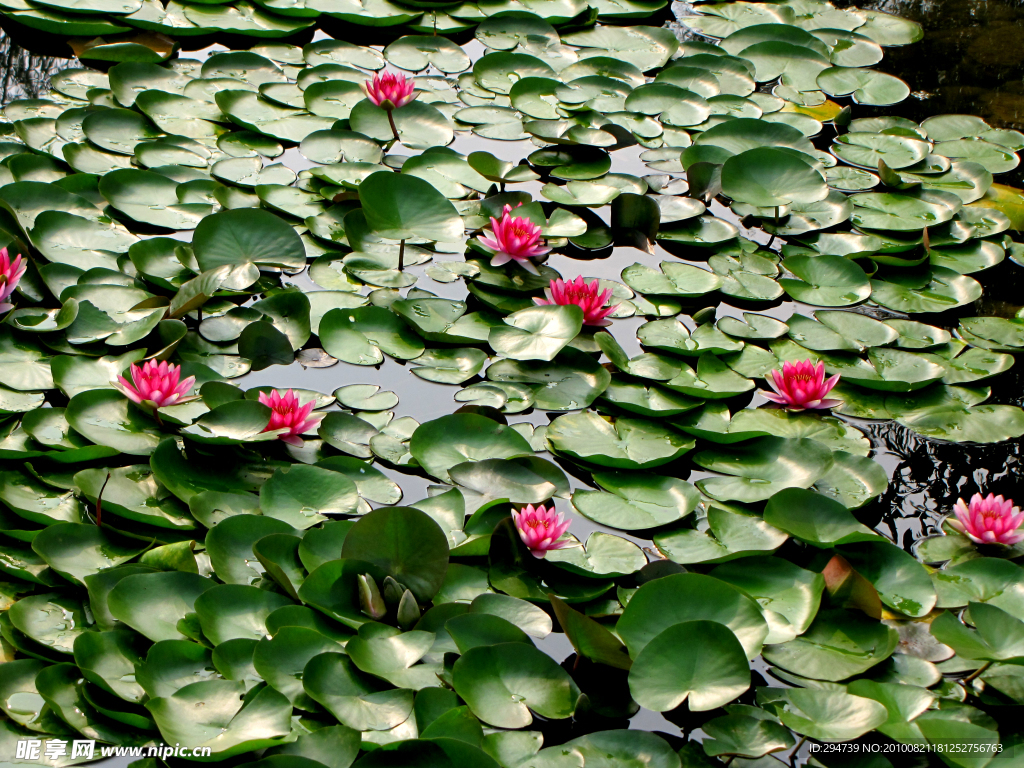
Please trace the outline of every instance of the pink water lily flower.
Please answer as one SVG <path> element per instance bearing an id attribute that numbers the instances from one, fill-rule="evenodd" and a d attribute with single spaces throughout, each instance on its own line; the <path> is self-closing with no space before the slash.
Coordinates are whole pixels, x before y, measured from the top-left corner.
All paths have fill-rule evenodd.
<path id="1" fill-rule="evenodd" d="M 959 498 L 954 506 L 955 519 L 948 520 L 951 527 L 965 534 L 975 543 L 1013 545 L 1024 539 L 1024 531 L 1020 528 L 1024 520 L 1024 515 L 1018 507 L 1013 506 L 1013 500 L 990 494 L 984 498 L 976 492 L 968 504 Z"/>
<path id="2" fill-rule="evenodd" d="M 606 318 L 617 309 L 618 305 L 605 306 L 612 294 L 611 288 L 601 292 L 599 281 L 595 279 L 589 283 L 585 282 L 582 276 L 578 276 L 575 280 L 567 281 L 560 279 L 551 280 L 549 289 L 545 289 L 546 299 L 534 298 L 536 305 L 575 305 L 580 307 L 584 314 L 584 326 L 609 326 L 612 322 Z"/>
<path id="3" fill-rule="evenodd" d="M 570 525 L 570 521 L 564 521 L 561 513 L 557 513 L 553 507 L 550 511 L 543 505 L 527 505 L 519 511 L 512 512 L 514 522 L 522 540 L 536 558 L 545 558 L 547 551 L 561 549 L 572 545 L 573 541 L 559 541 Z"/>
<path id="4" fill-rule="evenodd" d="M 823 362 L 814 365 L 809 359 L 796 363 L 785 362 L 782 371 L 770 371 L 765 378 L 775 392 L 760 391 L 761 395 L 774 402 L 784 405 L 790 410 L 796 411 L 808 409 L 826 409 L 841 404 L 841 400 L 825 398 L 841 378 L 837 373 L 826 380 Z"/>
<path id="5" fill-rule="evenodd" d="M 141 366 L 134 364 L 130 367 L 131 383 L 122 376 L 118 376 L 119 389 L 133 402 L 153 408 L 159 408 L 182 403 L 194 398 L 186 397 L 196 381 L 193 375 L 184 380 L 180 379 L 181 370 L 180 366 L 161 361 L 149 360 Z"/>
<path id="6" fill-rule="evenodd" d="M 289 430 L 279 435 L 278 438 L 294 446 L 302 446 L 302 440 L 300 435 L 316 426 L 322 418 L 322 414 L 310 416 L 315 404 L 312 400 L 304 405 L 300 405 L 298 396 L 290 389 L 283 394 L 276 389 L 268 394 L 261 392 L 258 397 L 259 402 L 271 408 L 272 412 L 270 420 L 263 432 L 285 429 Z"/>
<path id="7" fill-rule="evenodd" d="M 416 95 L 413 82 L 404 75 L 388 71 L 375 73 L 373 78 L 364 82 L 363 89 L 370 100 L 376 105 L 388 111 L 402 107 L 416 99 Z"/>
<path id="8" fill-rule="evenodd" d="M 13 304 L 6 301 L 11 296 L 27 269 L 27 264 L 20 254 L 12 261 L 9 257 L 7 247 L 0 249 L 0 312 L 5 312 L 13 308 Z"/>
<path id="9" fill-rule="evenodd" d="M 500 220 L 490 217 L 492 230 L 486 233 L 491 237 L 481 237 L 480 242 L 488 249 L 494 252 L 491 262 L 491 266 L 501 266 L 513 260 L 532 274 L 540 274 L 531 259 L 547 254 L 552 249 L 543 246 L 541 238 L 541 229 L 527 217 L 512 217 L 513 208 L 509 205 L 505 205 Z"/>

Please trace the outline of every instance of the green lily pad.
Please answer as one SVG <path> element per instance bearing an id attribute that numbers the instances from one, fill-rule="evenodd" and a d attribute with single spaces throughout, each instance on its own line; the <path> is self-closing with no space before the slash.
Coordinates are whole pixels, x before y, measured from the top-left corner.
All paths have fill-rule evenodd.
<path id="1" fill-rule="evenodd" d="M 179 629 L 188 614 L 193 612 L 196 599 L 203 593 L 217 584 L 213 580 L 196 574 L 179 571 L 139 573 L 123 577 L 110 592 L 107 599 L 111 615 L 154 642 L 162 640 L 179 640 L 186 636 Z"/>
<path id="2" fill-rule="evenodd" d="M 634 659 L 663 632 L 680 623 L 695 621 L 717 622 L 729 629 L 738 640 L 748 659 L 757 656 L 768 633 L 768 626 L 756 602 L 735 587 L 709 576 L 685 573 L 666 576 L 646 583 L 632 596 L 617 624 L 616 629 Z"/>
<path id="3" fill-rule="evenodd" d="M 873 300 L 886 307 L 898 311 L 910 313 L 919 312 L 940 312 L 975 301 L 982 295 L 982 286 L 974 279 L 938 265 L 924 275 L 914 274 L 890 274 L 884 279 L 872 279 L 871 286 Z"/>
<path id="4" fill-rule="evenodd" d="M 898 547 L 883 541 L 878 541 L 850 545 L 843 548 L 842 552 L 854 569 L 874 585 L 882 602 L 894 609 L 912 617 L 920 617 L 930 613 L 938 597 L 926 570 L 918 561 Z"/>
<path id="5" fill-rule="evenodd" d="M 640 530 L 667 524 L 683 518 L 696 507 L 698 497 L 692 485 L 676 478 L 637 472 L 612 471 L 595 473 L 594 478 L 610 494 L 581 489 L 572 494 L 572 506 L 591 519 L 608 526 L 628 530 Z"/>
<path id="6" fill-rule="evenodd" d="M 410 440 L 410 450 L 427 472 L 442 479 L 447 478 L 447 471 L 455 465 L 470 461 L 532 455 L 532 450 L 528 442 L 513 430 L 484 417 L 474 414 L 454 414 L 421 424 Z"/>
<path id="7" fill-rule="evenodd" d="M 223 519 L 206 534 L 206 549 L 215 571 L 222 581 L 233 584 L 250 585 L 263 576 L 264 568 L 253 551 L 253 545 L 265 536 L 276 534 L 293 534 L 297 531 L 287 522 L 266 516 L 250 514 L 236 514 Z"/>
<path id="8" fill-rule="evenodd" d="M 629 673 L 629 683 L 632 696 L 639 704 L 655 711 L 668 711 L 687 701 L 690 711 L 705 711 L 717 708 L 734 699 L 750 687 L 750 674 L 744 649 L 728 627 L 713 621 L 684 621 L 670 626 L 651 639 L 636 656 Z"/>
<path id="9" fill-rule="evenodd" d="M 689 219 L 683 224 L 670 227 L 659 228 L 658 239 L 674 243 L 679 243 L 701 247 L 713 247 L 718 246 L 738 236 L 739 232 L 735 225 L 723 219 L 708 215 L 704 215 Z"/>
<path id="10" fill-rule="evenodd" d="M 360 730 L 387 731 L 400 725 L 408 720 L 413 708 L 413 693 L 408 690 L 389 688 L 381 681 L 358 670 L 346 656 L 340 653 L 323 653 L 313 657 L 306 665 L 302 673 L 302 682 L 305 693 L 326 708 L 343 725 Z"/>
<path id="11" fill-rule="evenodd" d="M 710 738 L 704 742 L 705 751 L 709 756 L 730 755 L 752 758 L 758 758 L 770 753 L 784 750 L 795 746 L 795 740 L 791 733 L 780 724 L 769 717 L 762 716 L 762 711 L 754 709 L 747 715 L 746 711 L 731 713 L 711 720 L 705 723 L 703 728 Z"/>
<path id="12" fill-rule="evenodd" d="M 773 635 L 791 639 L 807 630 L 817 613 L 825 585 L 824 579 L 819 574 L 801 569 L 781 558 L 751 557 L 719 566 L 714 569 L 713 575 L 738 587 L 764 604 L 765 614 L 769 619 Z M 768 643 L 777 642 L 776 638 L 769 636 Z"/>
<path id="13" fill-rule="evenodd" d="M 888 718 L 887 710 L 883 705 L 871 699 L 852 695 L 839 690 L 828 690 L 801 689 L 787 692 L 784 699 L 784 708 L 780 711 L 779 716 L 784 725 L 799 733 L 818 739 L 840 741 L 854 739 L 883 724 Z"/>
<path id="14" fill-rule="evenodd" d="M 114 207 L 137 222 L 174 230 L 193 230 L 202 219 L 213 212 L 212 206 L 204 203 L 180 203 L 177 194 L 177 183 L 163 175 L 150 171 L 124 169 L 108 172 L 100 179 L 100 192 Z"/>
<path id="15" fill-rule="evenodd" d="M 402 143 L 410 148 L 425 149 L 436 146 L 443 147 L 451 143 L 454 136 L 454 128 L 448 117 L 434 106 L 422 101 L 414 101 L 396 110 L 392 114 Z M 386 112 L 365 98 L 353 107 L 349 117 L 349 121 L 354 131 L 380 141 L 387 141 L 393 139 L 393 132 Z M 353 160 L 362 158 L 346 158 Z"/>
<path id="16" fill-rule="evenodd" d="M 83 392 L 72 398 L 66 411 L 67 420 L 78 432 L 99 445 L 104 445 L 125 453 L 145 456 L 150 455 L 165 436 L 158 424 L 116 390 L 101 389 Z"/>
<path id="17" fill-rule="evenodd" d="M 123 538 L 112 532 L 108 532 L 98 526 L 74 523 L 61 523 L 49 526 L 38 534 L 32 542 L 33 550 L 55 571 L 74 583 L 84 584 L 84 578 L 106 568 L 117 566 L 134 558 L 145 549 L 145 545 Z"/>
<path id="18" fill-rule="evenodd" d="M 691 449 L 695 443 L 681 434 L 652 422 L 638 419 L 620 418 L 611 423 L 591 412 L 561 415 L 549 427 L 546 434 L 547 443 L 553 451 L 587 463 L 620 469 L 648 469 L 673 461 Z"/>
<path id="19" fill-rule="evenodd" d="M 298 530 L 303 530 L 327 519 L 324 514 L 351 514 L 356 510 L 357 492 L 355 483 L 341 473 L 315 467 L 298 465 L 288 469 L 276 471 L 260 489 L 260 506 L 264 515 L 285 521 Z"/>
<path id="20" fill-rule="evenodd" d="M 590 405 L 610 383 L 611 375 L 591 357 L 575 350 L 566 349 L 551 363 L 524 361 L 500 361 L 492 364 L 487 370 L 487 378 L 498 383 L 510 383 L 528 386 L 533 392 L 535 407 L 556 411 L 576 410 Z"/>
<path id="21" fill-rule="evenodd" d="M 327 312 L 321 320 L 319 332 L 321 342 L 328 353 L 346 362 L 361 365 L 374 365 L 382 362 L 384 352 L 399 359 L 413 359 L 422 354 L 424 347 L 418 335 L 414 332 L 394 314 L 382 307 L 360 307 L 353 309 L 333 309 Z"/>
<path id="22" fill-rule="evenodd" d="M 47 649 L 62 654 L 71 654 L 76 637 L 88 630 L 91 622 L 84 610 L 82 602 L 71 596 L 66 596 L 55 593 L 29 595 L 19 600 L 10 607 L 9 619 L 14 628 Z"/>
<path id="23" fill-rule="evenodd" d="M 871 286 L 867 277 L 857 264 L 840 256 L 820 255 L 815 257 L 793 256 L 784 260 L 782 265 L 796 278 L 780 278 L 779 283 L 791 296 L 799 301 L 820 306 L 848 306 L 864 300 L 871 295 Z"/>
<path id="24" fill-rule="evenodd" d="M 389 62 L 402 69 L 415 72 L 420 71 L 431 65 L 445 73 L 455 73 L 462 72 L 470 66 L 470 60 L 458 45 L 441 36 L 417 36 L 410 35 L 400 38 L 386 47 L 383 55 Z"/>
<path id="25" fill-rule="evenodd" d="M 635 573 L 647 563 L 647 559 L 642 550 L 635 544 L 621 537 L 598 531 L 591 534 L 583 547 L 569 547 L 550 553 L 545 560 L 578 575 L 600 577 L 617 577 Z"/>
<path id="26" fill-rule="evenodd" d="M 723 192 L 734 200 L 761 207 L 767 207 L 814 203 L 825 198 L 828 193 L 828 188 L 821 174 L 801 159 L 799 155 L 771 147 L 761 147 L 743 152 L 728 159 L 723 166 L 721 180 Z"/>
<path id="27" fill-rule="evenodd" d="M 305 264 L 305 250 L 298 235 L 281 219 L 266 211 L 251 209 L 228 210 L 206 217 L 196 229 L 193 239 L 193 247 L 197 263 L 202 270 L 209 270 L 224 266 L 228 266 L 236 270 L 249 265 L 295 269 L 301 269 Z"/>
<path id="28" fill-rule="evenodd" d="M 435 634 L 415 629 L 404 633 L 398 629 L 368 622 L 361 627 L 358 635 L 347 642 L 345 649 L 355 665 L 363 671 L 385 679 L 398 687 L 417 690 L 437 686 L 437 674 L 440 670 L 440 665 L 427 662 L 418 663 L 432 645 Z"/>
<path id="29" fill-rule="evenodd" d="M 785 643 L 764 648 L 764 658 L 771 663 L 815 680 L 838 681 L 860 674 L 888 658 L 896 647 L 898 636 L 895 630 L 863 614 L 839 609 L 819 611 L 814 622 L 802 636 Z"/>
<path id="30" fill-rule="evenodd" d="M 275 745 L 289 734 L 291 705 L 286 697 L 272 688 L 262 688 L 252 697 L 244 698 L 244 683 L 227 680 L 207 680 L 185 686 L 170 696 L 151 699 L 146 705 L 164 738 L 173 739 L 178 743 L 190 743 L 209 747 L 214 753 L 225 757 Z M 196 703 L 203 703 L 204 707 L 197 707 Z"/>
<path id="31" fill-rule="evenodd" d="M 966 441 L 983 443 L 996 442 L 1017 437 L 1019 432 L 1024 434 L 1024 412 L 1013 406 L 980 404 L 985 398 L 984 393 L 979 398 L 977 392 L 966 388 L 942 386 L 929 389 L 922 395 L 913 399 L 890 395 L 898 422 L 923 435 L 956 442 Z"/>
<path id="32" fill-rule="evenodd" d="M 873 170 L 877 170 L 879 162 L 883 162 L 892 169 L 896 170 L 913 166 L 925 158 L 929 150 L 928 142 L 911 137 L 885 133 L 851 132 L 837 138 L 832 147 L 832 152 L 841 160 L 849 164 Z"/>
<path id="33" fill-rule="evenodd" d="M 281 607 L 292 603 L 282 595 L 246 585 L 232 584 L 222 584 L 205 591 L 195 600 L 195 610 L 205 637 L 216 645 L 239 638 L 259 640 L 267 635 L 265 621 L 268 614 Z"/>
<path id="34" fill-rule="evenodd" d="M 959 210 L 962 204 L 960 198 L 948 192 L 923 189 L 881 193 L 863 193 L 851 196 L 854 208 L 851 220 L 854 225 L 861 228 L 903 231 L 919 231 L 927 227 L 933 227 L 950 220 Z"/>
<path id="35" fill-rule="evenodd" d="M 496 645 L 472 648 L 457 660 L 453 672 L 453 678 L 455 689 L 479 718 L 497 727 L 516 728 L 528 726 L 533 722 L 531 710 L 546 718 L 561 719 L 570 717 L 575 708 L 579 690 L 572 678 L 544 653 L 524 643 L 504 643 Z M 523 687 L 522 682 L 530 680 L 528 687 Z"/>
<path id="36" fill-rule="evenodd" d="M 717 477 L 698 481 L 697 486 L 706 494 L 724 501 L 733 500 L 750 502 L 768 499 L 785 488 L 807 488 L 825 475 L 833 463 L 830 451 L 818 442 L 805 438 L 762 437 L 727 451 L 709 450 L 697 453 L 694 457 L 695 463 L 709 470 L 730 475 L 724 478 Z"/>
<path id="37" fill-rule="evenodd" d="M 507 499 L 515 503 L 528 504 L 542 503 L 556 495 L 561 497 L 568 496 L 568 485 L 560 470 L 544 460 L 530 456 L 516 459 L 489 459 L 467 462 L 452 467 L 449 471 L 450 477 L 463 489 L 469 489 L 492 499 Z"/>
<path id="38" fill-rule="evenodd" d="M 347 534 L 341 553 L 342 557 L 359 560 L 372 564 L 410 590 L 420 602 L 429 600 L 440 589 L 448 562 L 448 546 L 446 537 L 436 522 L 425 513 L 411 507 L 396 507 L 376 510 L 360 518 Z"/>
<path id="39" fill-rule="evenodd" d="M 863 67 L 832 67 L 821 72 L 817 77 L 817 85 L 824 92 L 833 96 L 843 96 L 850 95 L 856 103 L 877 106 L 887 106 L 899 103 L 910 95 L 910 90 L 906 83 L 897 77 Z"/>
<path id="40" fill-rule="evenodd" d="M 1002 173 L 1015 169 L 1019 163 L 1019 159 L 1016 153 L 1003 146 L 980 139 L 960 139 L 952 141 L 939 141 L 934 148 L 935 154 L 952 159 L 964 160 L 979 164 L 990 173 Z"/>
<path id="41" fill-rule="evenodd" d="M 491 329 L 488 340 L 494 350 L 504 357 L 516 360 L 541 360 L 550 361 L 581 331 L 584 313 L 576 306 L 556 306 L 529 307 L 511 314 L 506 320 L 511 328 L 497 327 Z"/>
<path id="42" fill-rule="evenodd" d="M 662 262 L 660 271 L 638 263 L 626 268 L 622 271 L 622 279 L 632 289 L 643 294 L 654 294 L 674 296 L 695 297 L 708 293 L 719 287 L 720 279 L 715 274 L 691 265 L 680 264 L 672 262 Z"/>
<path id="43" fill-rule="evenodd" d="M 812 545 L 825 548 L 837 545 L 877 541 L 879 536 L 858 522 L 854 516 L 839 502 L 809 490 L 793 488 L 776 493 L 765 508 L 765 521 Z"/>
<path id="44" fill-rule="evenodd" d="M 680 564 L 722 562 L 773 552 L 788 539 L 787 534 L 768 524 L 758 517 L 711 506 L 706 515 L 707 529 L 679 527 L 670 528 L 655 534 L 654 541 L 659 550 L 671 560 Z"/>

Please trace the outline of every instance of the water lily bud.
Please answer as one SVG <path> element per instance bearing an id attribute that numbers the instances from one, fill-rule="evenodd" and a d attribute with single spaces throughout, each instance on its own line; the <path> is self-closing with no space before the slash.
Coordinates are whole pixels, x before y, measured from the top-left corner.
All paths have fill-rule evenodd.
<path id="1" fill-rule="evenodd" d="M 398 606 L 403 597 L 404 587 L 391 576 L 386 576 L 383 582 L 383 596 L 385 604 L 390 607 Z"/>
<path id="2" fill-rule="evenodd" d="M 363 613 L 375 620 L 381 620 L 386 614 L 387 610 L 374 579 L 368 574 L 358 575 L 360 607 Z"/>
<path id="3" fill-rule="evenodd" d="M 414 596 L 410 590 L 406 589 L 400 600 L 397 615 L 398 624 L 403 630 L 411 628 L 419 619 L 421 614 L 420 608 Z"/>

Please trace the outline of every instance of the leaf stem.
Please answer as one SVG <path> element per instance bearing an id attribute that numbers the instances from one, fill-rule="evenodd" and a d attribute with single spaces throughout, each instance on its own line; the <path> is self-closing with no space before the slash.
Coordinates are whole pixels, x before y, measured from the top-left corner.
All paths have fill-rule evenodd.
<path id="1" fill-rule="evenodd" d="M 388 109 L 390 110 L 386 110 L 389 122 L 391 128 L 396 142 L 400 142 L 400 138 L 399 133 L 397 127 L 393 118 L 393 110 Z"/>
<path id="2" fill-rule="evenodd" d="M 791 752 L 790 761 L 790 765 L 794 766 L 797 759 L 799 750 L 806 742 L 808 738 L 807 736 L 803 736 L 799 742 L 796 745 Z"/>
<path id="3" fill-rule="evenodd" d="M 398 263 L 398 271 L 403 271 L 404 267 L 404 259 L 405 243 L 404 239 L 400 241 L 400 247 Z"/>
<path id="4" fill-rule="evenodd" d="M 96 522 L 97 526 L 102 526 L 102 496 L 107 484 L 112 476 L 109 470 L 108 470 L 103 484 L 97 496 L 96 507 Z"/>
<path id="5" fill-rule="evenodd" d="M 776 229 L 778 228 L 779 220 L 779 206 L 775 206 L 774 211 L 774 224 Z M 773 233 L 769 241 L 765 247 L 770 249 L 775 239 L 775 234 Z"/>
<path id="6" fill-rule="evenodd" d="M 984 672 L 990 666 L 992 662 L 987 662 L 972 673 L 961 681 L 961 682 L 965 684 L 971 682 Z"/>

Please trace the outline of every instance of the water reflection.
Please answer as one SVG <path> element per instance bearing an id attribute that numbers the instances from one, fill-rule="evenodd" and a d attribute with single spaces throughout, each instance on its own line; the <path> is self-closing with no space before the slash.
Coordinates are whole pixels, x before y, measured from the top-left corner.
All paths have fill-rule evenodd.
<path id="1" fill-rule="evenodd" d="M 885 57 L 877 68 L 904 78 L 910 86 L 914 95 L 893 111 L 918 121 L 933 114 L 964 113 L 981 115 L 994 126 L 1021 129 L 1024 124 L 1024 3 L 1017 0 L 841 0 L 832 0 L 836 6 L 853 6 L 896 14 L 921 23 L 925 38 L 912 46 L 885 49 Z"/>
<path id="2" fill-rule="evenodd" d="M 5 104 L 18 99 L 32 99 L 45 97 L 50 88 L 50 77 L 63 69 L 81 65 L 76 59 L 34 54 L 24 49 L 13 42 L 7 32 L 0 28 L 0 89 L 0 104 Z"/>
<path id="3" fill-rule="evenodd" d="M 892 470 L 890 484 L 885 494 L 865 512 L 876 517 L 865 521 L 868 526 L 877 523 L 877 529 L 887 534 L 903 547 L 909 549 L 914 541 L 922 536 L 937 533 L 942 519 L 950 514 L 957 498 L 969 499 L 974 493 L 992 493 L 1019 498 L 1022 446 L 1020 440 L 988 445 L 951 444 L 925 439 L 894 422 L 883 422 L 864 426 L 876 447 L 886 452 L 874 457 Z"/>

